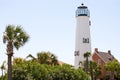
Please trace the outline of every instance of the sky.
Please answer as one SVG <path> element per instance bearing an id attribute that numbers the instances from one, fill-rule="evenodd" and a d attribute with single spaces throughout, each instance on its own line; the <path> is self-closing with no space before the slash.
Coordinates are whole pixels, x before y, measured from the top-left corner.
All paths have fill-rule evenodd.
<path id="1" fill-rule="evenodd" d="M 114 56 L 116 58 L 120 61 L 120 46 L 119 48 L 120 42 L 120 36 L 119 38 L 120 30 L 120 4 L 119 6 L 120 0 L 0 0 L 0 55 L 0 65 L 1 65 L 3 61 L 7 60 L 6 49 L 6 44 L 3 44 L 2 37 L 3 33 L 5 29 L 8 24 L 17 25 L 21 25 L 25 31 L 29 34 L 30 38 L 28 42 L 22 47 L 18 50 L 14 50 L 14 54 L 15 53 L 13 57 L 18 57 L 25 58 L 28 54 L 32 54 L 35 58 L 37 53 L 43 51 L 49 51 L 57 56 L 59 60 L 65 62 L 65 63 L 74 64 L 74 60 L 75 40 L 76 20 L 75 14 L 76 8 L 82 4 L 80 3 L 84 3 L 85 7 L 86 5 L 90 11 L 91 29 L 90 28 L 91 34 L 92 53 L 94 52 L 94 48 L 98 48 L 99 51 L 108 52 L 106 51 L 111 50 L 111 52 Z"/>

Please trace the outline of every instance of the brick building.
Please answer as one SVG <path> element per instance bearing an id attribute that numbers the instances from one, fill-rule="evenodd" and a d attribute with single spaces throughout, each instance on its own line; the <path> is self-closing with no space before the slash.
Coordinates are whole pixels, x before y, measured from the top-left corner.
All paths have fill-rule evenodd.
<path id="1" fill-rule="evenodd" d="M 97 49 L 96 47 L 94 53 L 92 57 L 93 61 L 94 61 L 98 64 L 99 64 L 101 68 L 101 72 L 102 72 L 100 76 L 99 77 L 99 78 L 103 78 L 108 74 L 110 74 L 105 70 L 104 66 L 106 63 L 115 59 L 113 55 L 112 55 L 110 50 L 107 51 L 109 52 L 104 52 L 98 51 L 98 47 Z"/>

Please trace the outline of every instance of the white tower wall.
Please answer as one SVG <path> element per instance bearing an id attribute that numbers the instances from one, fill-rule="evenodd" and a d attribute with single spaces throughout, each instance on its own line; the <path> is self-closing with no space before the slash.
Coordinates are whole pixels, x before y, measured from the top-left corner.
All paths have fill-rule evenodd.
<path id="1" fill-rule="evenodd" d="M 79 15 L 81 16 L 76 16 L 76 33 L 75 48 L 75 68 L 81 67 L 83 65 L 80 65 L 80 62 L 84 63 L 83 62 L 85 61 L 84 54 L 84 53 L 89 52 L 91 52 L 91 45 L 90 30 L 90 25 L 89 16 L 85 15 L 87 16 L 83 15 Z M 89 56 L 89 60 L 92 60 L 91 56 L 90 58 Z"/>

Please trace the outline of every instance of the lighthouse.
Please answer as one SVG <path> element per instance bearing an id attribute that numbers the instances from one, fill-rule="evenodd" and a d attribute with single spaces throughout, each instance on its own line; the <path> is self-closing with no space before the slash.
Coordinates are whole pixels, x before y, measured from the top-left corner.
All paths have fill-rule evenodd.
<path id="1" fill-rule="evenodd" d="M 77 7 L 76 14 L 76 32 L 75 47 L 74 55 L 75 57 L 75 63 L 74 61 L 75 68 L 82 67 L 83 65 L 84 60 L 85 62 L 84 54 L 87 52 L 91 52 L 91 44 L 90 31 L 90 27 L 91 23 L 89 19 L 90 17 L 90 13 L 87 6 L 84 6 L 84 4 L 81 4 L 81 6 Z M 92 59 L 90 55 L 89 60 L 91 60 Z"/>

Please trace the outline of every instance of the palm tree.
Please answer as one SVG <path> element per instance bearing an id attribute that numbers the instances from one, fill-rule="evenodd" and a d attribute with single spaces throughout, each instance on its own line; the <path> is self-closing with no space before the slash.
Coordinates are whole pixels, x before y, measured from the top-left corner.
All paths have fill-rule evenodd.
<path id="1" fill-rule="evenodd" d="M 37 54 L 37 59 L 39 63 L 44 64 L 53 65 L 57 65 L 58 63 L 57 57 L 53 54 L 49 52 L 40 52 L 38 53 Z"/>
<path id="2" fill-rule="evenodd" d="M 58 61 L 56 56 L 50 52 L 38 52 L 37 54 L 37 58 L 36 58 L 31 54 L 30 54 L 25 58 L 28 59 L 26 58 L 31 58 L 33 59 L 29 61 L 33 61 L 37 62 L 41 64 L 46 64 L 51 65 L 55 66 L 53 65 L 58 65 Z"/>
<path id="3" fill-rule="evenodd" d="M 99 65 L 95 62 L 94 61 L 90 61 L 89 65 L 90 69 L 89 69 L 91 77 L 91 80 L 96 80 L 97 78 L 101 73 L 101 69 Z"/>
<path id="4" fill-rule="evenodd" d="M 27 42 L 29 37 L 26 33 L 27 32 L 24 32 L 22 28 L 21 27 L 21 26 L 8 25 L 5 30 L 4 34 L 3 35 L 3 43 L 7 43 L 7 48 L 6 52 L 7 50 L 8 62 L 8 80 L 12 80 L 12 62 L 11 64 L 13 53 L 13 48 L 15 47 L 17 50 Z"/>
<path id="5" fill-rule="evenodd" d="M 58 62 L 57 57 L 53 54 L 50 55 L 51 61 L 51 65 L 58 65 Z"/>
<path id="6" fill-rule="evenodd" d="M 89 64 L 88 57 L 90 57 L 91 53 L 90 52 L 86 52 L 84 55 L 84 59 L 85 57 L 86 59 L 85 63 L 86 61 L 85 68 L 86 73 L 88 73 L 88 66 Z"/>

